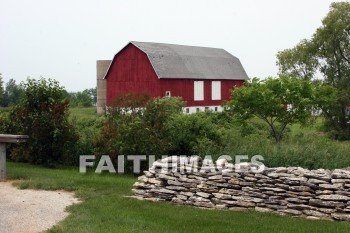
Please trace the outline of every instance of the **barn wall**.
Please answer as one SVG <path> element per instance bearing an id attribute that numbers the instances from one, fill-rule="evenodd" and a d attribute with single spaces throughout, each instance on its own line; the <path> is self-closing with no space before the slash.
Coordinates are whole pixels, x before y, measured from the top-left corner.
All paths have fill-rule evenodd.
<path id="1" fill-rule="evenodd" d="M 107 77 L 107 105 L 111 105 L 116 98 L 131 92 L 136 93 L 148 93 L 151 97 L 165 96 L 166 91 L 170 91 L 172 96 L 180 96 L 187 102 L 187 106 L 220 106 L 222 101 L 230 98 L 230 90 L 235 85 L 240 86 L 244 82 L 240 80 L 221 80 L 221 90 L 222 100 L 211 100 L 211 84 L 212 80 L 204 80 L 204 101 L 194 101 L 194 79 L 158 79 L 156 74 L 146 54 L 130 43 L 115 57 Z"/>
<path id="2" fill-rule="evenodd" d="M 217 81 L 221 81 L 221 100 L 211 100 L 211 86 L 212 80 L 204 80 L 204 101 L 194 101 L 194 80 L 188 79 L 181 80 L 171 79 L 161 79 L 160 82 L 161 85 L 160 90 L 160 96 L 164 96 L 166 91 L 171 91 L 171 96 L 182 96 L 185 101 L 187 102 L 187 106 L 220 106 L 223 100 L 229 100 L 231 95 L 229 90 L 236 86 L 241 86 L 244 82 L 241 80 L 214 80 Z"/>
<path id="3" fill-rule="evenodd" d="M 122 50 L 115 58 L 107 77 L 107 104 L 111 105 L 116 98 L 125 95 L 130 92 L 137 93 L 147 93 L 154 97 L 159 96 L 159 82 L 158 78 L 149 61 L 146 54 L 141 51 L 133 45 L 130 44 Z"/>

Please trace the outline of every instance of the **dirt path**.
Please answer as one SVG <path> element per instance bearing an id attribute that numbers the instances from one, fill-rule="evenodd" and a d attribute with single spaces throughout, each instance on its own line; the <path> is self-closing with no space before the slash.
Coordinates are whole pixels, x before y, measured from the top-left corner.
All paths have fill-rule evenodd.
<path id="1" fill-rule="evenodd" d="M 31 233 L 40 232 L 50 228 L 69 215 L 65 210 L 66 207 L 75 203 L 79 203 L 78 199 L 74 197 L 74 193 L 62 191 L 23 190 L 18 189 L 9 182 L 0 182 L 0 233 Z"/>

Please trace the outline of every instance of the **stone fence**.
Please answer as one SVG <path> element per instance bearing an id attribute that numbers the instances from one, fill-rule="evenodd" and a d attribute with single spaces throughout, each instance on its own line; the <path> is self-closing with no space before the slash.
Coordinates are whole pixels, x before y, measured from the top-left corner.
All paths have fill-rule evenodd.
<path id="1" fill-rule="evenodd" d="M 180 160 L 180 157 L 172 156 L 155 162 L 151 168 L 142 175 L 134 185 L 133 192 L 136 198 L 155 201 L 168 201 L 179 204 L 208 208 L 235 210 L 255 209 L 260 212 L 274 212 L 284 215 L 290 215 L 304 217 L 311 219 L 345 220 L 350 221 L 350 170 L 345 169 L 327 170 L 323 169 L 309 170 L 298 167 L 290 167 L 266 168 L 261 172 L 256 172 L 257 164 L 243 163 L 234 165 L 224 160 L 218 161 L 210 167 L 208 162 L 197 157 L 193 160 Z M 202 169 L 205 162 L 206 168 Z"/>

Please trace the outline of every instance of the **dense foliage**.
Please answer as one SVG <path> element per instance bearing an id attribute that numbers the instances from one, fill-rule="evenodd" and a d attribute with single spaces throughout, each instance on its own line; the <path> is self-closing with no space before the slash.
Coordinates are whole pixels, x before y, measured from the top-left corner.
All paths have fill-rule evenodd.
<path id="1" fill-rule="evenodd" d="M 322 109 L 335 103 L 336 93 L 336 89 L 326 85 L 322 85 L 305 80 L 283 76 L 279 78 L 268 78 L 264 80 L 253 79 L 246 82 L 244 86 L 237 88 L 232 91 L 232 100 L 226 103 L 230 107 L 228 111 L 235 115 L 240 120 L 245 121 L 253 117 L 257 117 L 266 123 L 271 128 L 271 135 L 275 138 L 276 142 L 281 142 L 288 125 L 295 123 L 305 124 L 309 123 L 312 118 L 312 114 L 318 113 Z M 324 95 L 320 96 L 321 92 Z"/>
<path id="2" fill-rule="evenodd" d="M 178 98 L 160 98 L 152 99 L 146 95 L 130 94 L 116 100 L 115 106 L 110 108 L 100 134 L 96 141 L 96 153 L 100 155 L 107 154 L 115 159 L 117 155 L 155 155 L 159 156 L 163 154 L 167 154 L 171 141 L 165 129 L 165 123 L 171 115 L 178 114 L 182 111 L 183 102 Z M 123 108 L 118 106 L 124 106 Z"/>
<path id="3" fill-rule="evenodd" d="M 7 133 L 28 135 L 30 139 L 26 144 L 12 148 L 10 155 L 12 159 L 23 161 L 28 161 L 36 164 L 53 165 L 61 160 L 67 154 L 73 153 L 76 141 L 78 140 L 78 136 L 73 126 L 68 121 L 68 103 L 65 99 L 64 90 L 56 81 L 42 79 L 38 80 L 28 79 L 24 86 L 24 91 L 20 103 L 12 108 L 9 112 L 7 120 L 5 119 L 2 125 L 5 125 L 4 129 Z"/>

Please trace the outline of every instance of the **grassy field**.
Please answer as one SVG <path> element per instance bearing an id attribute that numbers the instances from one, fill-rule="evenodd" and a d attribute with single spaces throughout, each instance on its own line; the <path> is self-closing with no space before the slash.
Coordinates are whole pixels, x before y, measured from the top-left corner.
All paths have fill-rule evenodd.
<path id="1" fill-rule="evenodd" d="M 259 213 L 254 211 L 238 212 L 218 210 L 207 210 L 184 206 L 178 206 L 167 203 L 153 203 L 125 197 L 131 194 L 132 184 L 136 181 L 136 177 L 111 175 L 110 174 L 98 175 L 94 173 L 78 174 L 78 168 L 47 169 L 26 164 L 8 162 L 8 175 L 10 179 L 23 179 L 16 184 L 21 188 L 48 189 L 48 190 L 63 189 L 73 191 L 84 202 L 67 208 L 71 215 L 48 232 L 153 232 L 260 232 L 350 232 L 350 222 L 317 221 Z"/>
<path id="2" fill-rule="evenodd" d="M 96 113 L 96 107 L 81 108 L 75 107 L 77 108 L 70 108 L 70 118 L 72 119 L 76 118 L 77 119 L 81 119 L 85 120 L 94 119 L 98 117 L 98 115 Z"/>

